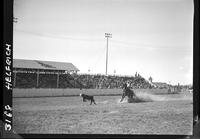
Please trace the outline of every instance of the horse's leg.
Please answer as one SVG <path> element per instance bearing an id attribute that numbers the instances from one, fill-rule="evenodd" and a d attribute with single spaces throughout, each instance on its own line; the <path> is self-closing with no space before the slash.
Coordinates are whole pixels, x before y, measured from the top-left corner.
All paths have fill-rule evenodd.
<path id="1" fill-rule="evenodd" d="M 131 91 L 130 94 L 130 98 L 133 98 L 133 91 Z"/>
<path id="2" fill-rule="evenodd" d="M 125 93 L 124 92 L 120 101 L 121 103 L 125 97 Z"/>

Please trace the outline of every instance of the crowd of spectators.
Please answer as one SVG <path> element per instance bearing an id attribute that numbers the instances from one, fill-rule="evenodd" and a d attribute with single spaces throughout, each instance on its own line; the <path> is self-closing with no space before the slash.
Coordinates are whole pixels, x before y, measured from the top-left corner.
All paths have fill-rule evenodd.
<path id="1" fill-rule="evenodd" d="M 37 82 L 36 78 L 37 80 L 37 74 L 31 74 L 25 73 L 27 74 L 23 73 L 17 73 L 16 76 L 17 76 L 15 82 L 15 87 L 22 88 L 34 88 L 36 86 Z M 14 80 L 13 81 L 14 83 Z"/>
<path id="2" fill-rule="evenodd" d="M 87 74 L 75 74 L 71 76 L 75 77 L 73 78 L 83 84 L 84 87 L 91 88 L 120 88 L 124 82 L 129 82 L 131 87 L 134 88 L 151 88 L 151 86 L 143 77 L 138 74 L 135 76 L 123 76 L 109 75 L 93 74 L 95 75 Z"/>
<path id="3" fill-rule="evenodd" d="M 105 88 L 119 88 L 123 85 L 122 84 L 128 81 L 130 84 L 132 88 L 150 88 L 151 86 L 143 77 L 138 74 L 134 76 L 123 76 L 111 75 L 91 74 L 64 74 L 60 74 L 58 79 L 58 74 L 40 74 L 39 77 L 38 84 L 37 81 L 37 74 L 35 73 L 17 73 L 16 76 L 16 82 L 15 87 L 18 88 L 96 88 L 100 89 Z"/>

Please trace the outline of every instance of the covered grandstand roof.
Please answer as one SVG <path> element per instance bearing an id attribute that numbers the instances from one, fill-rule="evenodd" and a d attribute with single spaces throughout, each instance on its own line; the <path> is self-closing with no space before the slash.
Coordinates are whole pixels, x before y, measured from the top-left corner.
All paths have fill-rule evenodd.
<path id="1" fill-rule="evenodd" d="M 17 68 L 30 69 L 34 69 L 51 70 L 57 70 L 74 71 L 79 71 L 79 69 L 75 67 L 72 63 L 58 62 L 49 61 L 33 60 L 16 59 L 13 59 L 13 68 Z"/>

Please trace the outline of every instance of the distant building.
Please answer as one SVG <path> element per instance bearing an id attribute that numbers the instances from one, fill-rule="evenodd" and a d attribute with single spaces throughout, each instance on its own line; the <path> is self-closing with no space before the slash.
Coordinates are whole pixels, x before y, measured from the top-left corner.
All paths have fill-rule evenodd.
<path id="1" fill-rule="evenodd" d="M 168 88 L 168 84 L 167 83 L 159 82 L 153 82 L 154 85 L 158 88 Z"/>

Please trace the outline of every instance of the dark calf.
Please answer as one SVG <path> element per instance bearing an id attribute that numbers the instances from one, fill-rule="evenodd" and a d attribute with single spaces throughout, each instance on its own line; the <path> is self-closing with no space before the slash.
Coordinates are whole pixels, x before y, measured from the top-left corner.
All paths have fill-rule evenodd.
<path id="1" fill-rule="evenodd" d="M 79 95 L 83 98 L 83 102 L 87 101 L 85 100 L 90 100 L 91 101 L 90 106 L 92 103 L 92 102 L 96 105 L 94 98 L 94 96 L 93 96 L 82 94 Z"/>

